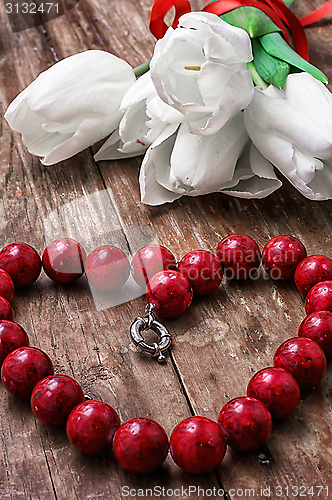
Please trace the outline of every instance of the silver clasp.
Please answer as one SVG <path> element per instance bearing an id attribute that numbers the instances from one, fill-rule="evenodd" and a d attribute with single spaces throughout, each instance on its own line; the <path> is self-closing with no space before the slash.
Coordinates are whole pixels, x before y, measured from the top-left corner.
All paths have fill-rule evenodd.
<path id="1" fill-rule="evenodd" d="M 158 362 L 162 362 L 166 360 L 166 356 L 161 353 L 170 347 L 172 339 L 171 335 L 163 324 L 156 320 L 154 312 L 154 304 L 148 303 L 145 309 L 146 314 L 144 318 L 138 317 L 135 320 L 132 324 L 130 330 L 131 338 L 135 345 L 139 347 L 144 351 L 150 353 L 153 357 L 157 357 Z M 152 329 L 160 338 L 159 343 L 148 344 L 145 342 L 141 332 Z"/>

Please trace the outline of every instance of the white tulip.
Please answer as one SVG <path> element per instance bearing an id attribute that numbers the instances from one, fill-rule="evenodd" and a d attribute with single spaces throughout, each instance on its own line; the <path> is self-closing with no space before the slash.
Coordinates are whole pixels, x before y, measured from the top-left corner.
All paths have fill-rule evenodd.
<path id="1" fill-rule="evenodd" d="M 243 113 L 241 111 L 219 131 L 213 135 L 203 136 L 194 135 L 189 132 L 188 124 L 169 124 L 147 151 L 141 167 L 140 176 L 141 201 L 150 205 L 158 205 L 176 200 L 183 195 L 194 196 L 218 191 L 234 196 L 245 198 L 261 198 L 268 195 L 280 187 L 281 183 L 275 176 L 272 165 L 258 152 L 248 140 L 243 121 Z"/>
<path id="2" fill-rule="evenodd" d="M 112 160 L 127 157 L 131 157 L 143 154 L 152 143 L 156 140 L 166 127 L 168 123 L 178 123 L 184 118 L 180 113 L 164 103 L 158 96 L 150 76 L 150 72 L 147 72 L 137 80 L 133 86 L 128 90 L 121 103 L 120 109 L 124 114 L 117 129 L 104 144 L 94 157 L 95 161 L 106 160 Z"/>
<path id="3" fill-rule="evenodd" d="M 264 156 L 277 167 L 302 194 L 312 200 L 332 199 L 332 95 L 322 83 L 307 73 L 295 73 L 288 76 L 284 90 L 279 90 L 271 85 L 265 90 L 255 88 L 254 98 L 244 113 L 245 125 L 249 135 L 255 145 Z"/>
<path id="4" fill-rule="evenodd" d="M 126 62 L 107 52 L 98 50 L 90 50 L 69 57 L 57 63 L 41 74 L 22 92 L 15 99 L 8 108 L 5 117 L 11 127 L 22 134 L 22 140 L 32 154 L 42 157 L 42 164 L 51 165 L 68 158 L 74 155 L 110 134 L 118 125 L 123 115 L 119 108 L 122 99 L 127 91 L 134 83 L 136 79 L 133 70 Z"/>
<path id="5" fill-rule="evenodd" d="M 213 14 L 201 12 L 195 12 L 183 15 L 179 21 L 179 27 L 175 29 L 169 28 L 164 37 L 156 43 L 154 54 L 150 64 L 152 78 L 159 96 L 167 104 L 175 108 L 183 114 L 183 121 L 188 122 L 190 132 L 202 135 L 211 135 L 218 131 L 242 109 L 248 105 L 253 95 L 253 84 L 250 73 L 247 69 L 247 63 L 253 59 L 250 38 L 246 31 L 230 25 Z"/>
<path id="6" fill-rule="evenodd" d="M 146 204 L 157 205 L 173 201 L 184 195 L 194 196 L 217 191 L 222 191 L 233 196 L 248 198 L 260 198 L 266 196 L 278 188 L 282 183 L 275 176 L 272 165 L 255 149 L 248 139 L 243 120 L 243 113 L 239 112 L 213 135 L 199 135 L 191 133 L 189 125 L 186 121 L 184 115 L 161 100 L 158 96 L 149 72 L 137 80 L 124 96 L 120 109 L 125 112 L 118 128 L 105 143 L 95 156 L 96 161 L 141 155 L 146 152 L 141 168 L 140 175 L 141 201 Z"/>

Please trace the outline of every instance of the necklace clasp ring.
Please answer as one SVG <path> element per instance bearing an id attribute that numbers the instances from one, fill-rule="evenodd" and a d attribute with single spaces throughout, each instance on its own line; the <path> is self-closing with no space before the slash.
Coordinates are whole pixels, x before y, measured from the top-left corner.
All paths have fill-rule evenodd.
<path id="1" fill-rule="evenodd" d="M 131 338 L 135 345 L 139 347 L 144 351 L 150 353 L 152 357 L 157 357 L 158 362 L 162 362 L 166 360 L 166 356 L 162 353 L 170 347 L 172 340 L 171 335 L 163 324 L 156 320 L 154 312 L 154 305 L 150 303 L 146 307 L 146 315 L 144 318 L 138 317 L 135 319 L 130 328 L 130 332 Z M 141 332 L 148 330 L 153 330 L 158 335 L 160 339 L 158 343 L 154 343 L 151 345 L 145 342 Z"/>

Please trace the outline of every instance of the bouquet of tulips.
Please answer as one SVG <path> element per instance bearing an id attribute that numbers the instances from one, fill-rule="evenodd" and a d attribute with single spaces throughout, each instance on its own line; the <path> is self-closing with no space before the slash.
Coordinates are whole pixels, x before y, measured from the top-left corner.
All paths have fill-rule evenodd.
<path id="1" fill-rule="evenodd" d="M 41 157 L 43 165 L 52 165 L 70 157 L 109 135 L 95 156 L 96 161 L 117 159 L 143 155 L 139 178 L 142 203 L 157 205 L 176 200 L 183 195 L 194 196 L 214 192 L 245 198 L 262 198 L 273 192 L 283 184 L 275 174 L 274 166 L 306 197 L 313 200 L 332 199 L 332 96 L 326 86 L 328 78 L 308 62 L 308 51 L 303 26 L 320 18 L 332 9 L 331 0 L 305 19 L 298 20 L 290 9 L 291 0 L 211 0 L 201 12 L 191 12 L 189 0 L 155 0 L 151 13 L 151 30 L 158 38 L 151 61 L 133 70 L 125 61 L 105 51 L 91 50 L 66 58 L 39 75 L 8 107 L 5 117 L 12 128 L 22 134 L 23 142 L 31 153 Z M 165 25 L 164 16 L 174 5 L 176 14 L 172 28 Z"/>

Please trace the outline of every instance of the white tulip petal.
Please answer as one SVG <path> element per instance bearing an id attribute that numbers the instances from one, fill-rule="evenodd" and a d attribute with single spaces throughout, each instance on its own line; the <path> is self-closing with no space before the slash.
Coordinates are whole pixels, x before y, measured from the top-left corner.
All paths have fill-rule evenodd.
<path id="1" fill-rule="evenodd" d="M 116 130 L 103 145 L 94 156 L 95 161 L 109 160 L 113 160 L 133 157 L 141 155 L 146 151 L 145 147 L 137 150 L 126 153 L 121 151 L 121 149 L 124 146 L 122 141 L 120 138 L 118 129 Z"/>
<path id="2" fill-rule="evenodd" d="M 143 139 L 149 130 L 146 124 L 147 120 L 149 119 L 146 113 L 145 101 L 141 101 L 136 103 L 127 109 L 119 125 L 119 134 L 123 142 L 141 141 L 143 146 L 149 147 L 149 144 L 144 144 Z"/>
<path id="3" fill-rule="evenodd" d="M 288 180 L 305 196 L 310 199 L 317 200 L 328 199 L 332 198 L 332 176 L 330 170 L 331 161 L 328 160 L 323 162 L 324 168 L 322 168 L 322 162 L 317 162 L 317 158 L 309 154 L 305 155 L 285 139 L 279 137 L 259 127 L 251 118 L 249 112 L 245 111 L 244 116 L 246 128 L 250 137 L 257 148 L 271 163 L 275 165 Z M 324 182 L 324 190 L 321 188 Z M 310 181 L 307 185 L 308 180 Z"/>
<path id="4" fill-rule="evenodd" d="M 218 130 L 240 110 L 247 106 L 253 96 L 253 85 L 250 73 L 247 69 L 247 61 L 252 60 L 251 44 L 249 36 L 244 30 L 234 27 L 223 21 L 217 16 L 207 13 L 191 13 L 180 17 L 178 29 L 169 29 L 164 37 L 157 42 L 150 65 L 151 76 L 158 94 L 162 101 L 183 114 L 183 118 L 179 119 L 179 123 L 189 123 L 192 132 L 196 134 L 209 135 L 214 133 Z M 197 127 L 197 121 L 204 119 L 203 125 Z M 166 111 L 158 114 L 162 117 L 166 115 Z M 151 111 L 151 116 L 156 116 L 156 112 Z"/>
<path id="5" fill-rule="evenodd" d="M 331 172 L 332 162 L 332 95 L 324 85 L 309 74 L 303 73 L 295 73 L 288 76 L 284 90 L 280 90 L 270 85 L 265 91 L 256 87 L 253 99 L 244 113 L 245 124 L 250 137 L 262 154 L 276 166 L 303 195 L 312 200 L 332 199 L 332 176 Z"/>
<path id="6" fill-rule="evenodd" d="M 158 139 L 159 135 L 160 136 L 167 126 L 167 124 L 163 122 L 159 122 L 159 124 L 155 124 L 155 125 L 153 128 L 149 129 L 148 133 L 146 135 L 146 139 L 147 143 L 151 144 Z M 176 122 L 176 126 L 178 125 Z"/>
<path id="7" fill-rule="evenodd" d="M 219 130 L 240 110 L 245 108 L 250 102 L 254 93 L 253 83 L 249 71 L 233 73 L 230 77 L 225 86 L 217 108 L 212 115 L 203 128 L 198 128 L 191 123 L 191 132 L 195 134 L 209 135 L 213 134 Z"/>
<path id="8" fill-rule="evenodd" d="M 113 133 L 107 140 L 94 156 L 94 160 L 97 161 L 105 160 L 116 159 L 123 157 L 119 152 L 118 154 L 118 148 L 123 144 L 120 138 L 118 129 L 113 132 Z"/>
<path id="9" fill-rule="evenodd" d="M 222 190 L 227 188 L 231 188 L 237 185 L 240 180 L 252 178 L 254 175 L 250 167 L 249 159 L 250 142 L 247 137 L 247 142 L 241 154 L 240 154 L 233 172 L 232 178 L 227 181 L 222 183 L 218 185 L 218 190 Z"/>
<path id="10" fill-rule="evenodd" d="M 255 90 L 261 92 L 270 97 L 272 97 L 275 99 L 284 99 L 286 98 L 284 90 L 280 89 L 279 89 L 273 85 L 269 85 L 264 91 L 261 87 L 257 87 Z M 287 78 L 290 76 L 289 74 Z"/>
<path id="11" fill-rule="evenodd" d="M 73 136 L 49 152 L 41 161 L 46 166 L 52 165 L 61 161 L 67 159 L 90 146 L 90 145 L 95 143 L 104 138 L 109 132 L 104 133 L 109 123 L 107 116 L 102 122 L 99 117 L 90 117 L 83 121 Z"/>
<path id="12" fill-rule="evenodd" d="M 188 69 L 188 67 L 199 67 L 206 61 L 202 50 L 202 41 L 198 40 L 192 32 L 185 30 L 178 29 L 170 31 L 169 29 L 164 38 L 157 42 L 153 58 L 150 63 L 151 76 L 158 94 L 165 103 L 172 105 L 180 110 L 182 105 L 188 103 L 194 103 L 200 100 L 203 106 L 197 82 L 197 71 Z"/>
<path id="13" fill-rule="evenodd" d="M 61 123 L 65 123 L 75 117 L 98 113 L 104 114 L 119 108 L 119 104 L 126 92 L 136 80 L 132 69 L 126 62 L 107 52 L 96 50 L 89 50 L 64 59 L 39 75 L 35 81 L 31 84 L 27 99 L 28 106 L 37 113 L 50 121 Z M 114 99 L 114 93 L 120 98 Z"/>
<path id="14" fill-rule="evenodd" d="M 254 176 L 245 180 L 245 177 L 241 177 L 235 187 L 227 189 L 222 189 L 221 192 L 228 195 L 240 198 L 247 199 L 260 199 L 264 198 L 268 196 L 281 187 L 282 183 L 278 179 L 274 180 L 262 178 L 256 177 L 258 176 Z"/>
<path id="15" fill-rule="evenodd" d="M 73 121 L 69 123 L 61 124 L 53 122 L 44 121 L 42 124 L 42 129 L 46 132 L 50 134 L 58 133 L 61 134 L 69 134 L 69 136 L 74 134 L 81 122 L 81 120 L 73 120 Z M 35 116 L 39 116 L 37 115 L 35 114 Z"/>
<path id="16" fill-rule="evenodd" d="M 126 93 L 122 100 L 120 108 L 121 111 L 124 111 L 135 104 L 151 96 L 157 95 L 154 85 L 151 78 L 150 71 L 139 77 L 133 85 L 129 89 Z"/>
<path id="17" fill-rule="evenodd" d="M 205 23 L 209 25 L 214 32 L 222 36 L 226 41 L 230 43 L 240 60 L 248 62 L 252 60 L 253 56 L 252 55 L 250 38 L 247 32 L 243 29 L 232 26 L 213 14 L 205 12 L 191 12 L 193 13 L 186 14 L 180 17 L 179 21 L 179 25 L 189 28 L 193 26 L 197 28 L 197 24 L 194 26 L 193 22 Z"/>
<path id="18" fill-rule="evenodd" d="M 39 116 L 50 122 L 65 124 L 72 122 L 72 120 L 83 119 L 88 116 L 98 116 L 102 118 L 107 115 L 111 117 L 110 124 L 107 128 L 106 135 L 111 132 L 114 127 L 115 120 L 112 115 L 116 112 L 119 117 L 122 117 L 123 113 L 119 111 L 119 104 L 125 91 L 119 87 L 115 89 L 115 84 L 101 89 L 87 89 L 85 93 L 77 93 L 75 99 L 74 96 L 71 102 L 58 96 L 59 102 L 51 102 L 49 109 L 46 102 L 44 105 L 45 107 L 35 109 L 28 96 L 27 102 L 30 108 Z M 112 93 L 118 94 L 118 98 L 113 100 Z M 65 84 L 63 90 L 65 91 Z"/>
<path id="19" fill-rule="evenodd" d="M 162 113 L 168 113 L 169 117 L 179 112 L 177 112 L 163 102 L 157 95 L 154 87 L 151 89 L 152 82 L 149 73 L 141 77 L 129 90 L 123 100 L 122 105 L 125 112 L 119 126 L 119 130 L 117 138 L 110 138 L 98 152 L 95 158 L 95 160 L 120 158 L 122 154 L 126 157 L 144 153 L 150 145 L 162 132 L 166 126 L 166 123 L 157 118 L 150 119 L 147 113 L 149 108 L 149 102 L 154 102 L 158 110 L 162 109 Z"/>
<path id="20" fill-rule="evenodd" d="M 190 105 L 197 104 L 204 107 L 204 102 L 199 89 L 197 78 L 197 71 L 187 70 L 185 74 L 178 73 L 173 67 L 169 67 L 167 71 L 167 76 L 173 85 L 166 85 L 166 79 L 164 76 L 164 85 L 168 96 L 169 102 L 166 101 L 166 103 L 174 106 L 178 111 L 183 112 L 183 107 L 186 105 Z"/>
<path id="21" fill-rule="evenodd" d="M 162 132 L 155 141 L 151 144 L 150 149 L 155 149 L 175 133 L 178 128 L 179 124 L 168 124 Z"/>
<path id="22" fill-rule="evenodd" d="M 157 95 L 151 97 L 147 100 L 146 107 L 146 111 L 147 115 L 151 118 L 157 118 L 163 122 L 172 123 L 180 123 L 184 121 L 184 115 L 180 112 L 172 107 L 168 105 Z"/>
<path id="23" fill-rule="evenodd" d="M 176 190 L 179 186 L 183 189 L 193 190 L 201 194 L 217 190 L 220 185 L 232 179 L 236 162 L 242 151 L 247 141 L 247 134 L 244 127 L 242 114 L 241 112 L 222 129 L 212 136 L 201 136 L 190 134 L 187 124 L 181 124 L 171 157 L 171 161 L 170 182 L 169 186 L 164 186 Z"/>
<path id="24" fill-rule="evenodd" d="M 324 168 L 316 173 L 312 181 L 308 185 L 312 193 L 312 194 L 307 195 L 308 198 L 314 200 L 325 200 L 332 199 L 332 160 L 327 160 L 329 161 L 324 161 Z"/>
<path id="25" fill-rule="evenodd" d="M 277 178 L 275 174 L 273 166 L 260 152 L 252 142 L 251 144 L 249 158 L 250 167 L 254 174 L 258 176 L 258 177 L 275 180 Z"/>
<path id="26" fill-rule="evenodd" d="M 30 153 L 39 156 L 46 156 L 48 152 L 52 150 L 70 138 L 73 134 L 62 134 L 64 133 L 51 134 L 45 131 L 43 126 L 45 122 L 27 107 L 20 131 L 24 144 L 26 144 Z"/>
<path id="27" fill-rule="evenodd" d="M 129 142 L 120 144 L 118 149 L 119 153 L 122 153 L 126 155 L 126 157 L 131 157 L 144 154 L 147 149 L 148 145 L 144 143 L 141 143 L 137 141 L 131 141 Z M 121 155 L 120 158 L 122 157 Z"/>
<path id="28" fill-rule="evenodd" d="M 135 140 L 126 142 L 119 150 L 119 151 L 124 153 L 139 152 L 140 150 L 141 154 L 145 152 L 148 147 L 158 138 L 165 128 L 167 124 L 161 122 L 152 129 L 148 129 L 145 135 Z"/>
<path id="29" fill-rule="evenodd" d="M 146 204 L 154 206 L 173 201 L 181 196 L 181 194 L 175 193 L 167 189 L 161 184 L 163 176 L 163 172 L 169 171 L 170 166 L 169 164 L 170 156 L 174 143 L 174 126 L 168 126 L 155 143 L 150 146 L 146 153 L 142 163 L 139 178 L 141 194 L 141 201 Z"/>
<path id="30" fill-rule="evenodd" d="M 202 67 L 198 75 L 198 84 L 205 106 L 212 107 L 212 111 L 218 107 L 220 99 L 220 95 L 222 95 L 226 84 L 233 73 L 233 69 L 227 66 L 207 61 Z"/>
<path id="31" fill-rule="evenodd" d="M 29 87 L 25 88 L 11 103 L 8 107 L 6 111 L 4 116 L 11 128 L 16 131 L 22 133 L 22 129 L 27 110 L 30 109 L 26 102 L 27 96 L 29 91 Z"/>
<path id="32" fill-rule="evenodd" d="M 164 141 L 156 148 L 154 148 L 151 154 L 151 158 L 153 158 L 155 169 L 155 178 L 158 184 L 169 190 L 173 192 L 179 192 L 169 188 L 170 182 L 169 183 L 170 169 L 170 160 L 172 152 L 176 138 L 176 133 L 174 133 Z"/>
<path id="33" fill-rule="evenodd" d="M 156 90 L 158 94 L 165 103 L 169 103 L 169 100 L 164 91 L 162 81 L 158 73 L 158 71 L 164 72 L 167 67 L 164 60 L 163 55 L 164 50 L 170 45 L 172 45 L 173 34 L 175 30 L 170 26 L 162 39 L 158 40 L 155 45 L 154 52 L 153 56 L 150 62 L 150 75 Z"/>
<path id="34" fill-rule="evenodd" d="M 240 67 L 237 69 L 245 69 L 247 61 L 243 58 L 243 54 L 238 55 L 231 44 L 231 43 L 221 36 L 210 36 L 206 38 L 204 45 L 204 53 L 208 61 L 236 67 L 237 64 Z M 250 50 L 249 56 L 252 60 L 252 54 Z"/>
<path id="35" fill-rule="evenodd" d="M 196 196 L 210 192 L 220 191 L 230 195 L 245 198 L 262 198 L 269 195 L 281 186 L 281 182 L 276 177 L 271 164 L 248 142 L 237 163 L 231 179 L 218 185 L 215 183 L 211 186 L 206 186 L 206 191 L 202 192 L 189 185 L 181 180 L 175 178 L 171 165 L 178 145 L 180 149 L 185 143 L 183 136 L 191 138 L 186 125 L 181 125 L 177 133 L 171 128 L 163 132 L 163 137 L 154 143 L 147 151 L 142 164 L 140 175 L 141 197 L 142 202 L 151 205 L 159 205 L 167 202 L 171 202 L 183 195 Z M 252 171 L 251 162 L 255 162 L 256 173 Z M 210 165 L 210 157 L 205 157 L 206 163 Z M 211 142 L 211 138 L 200 138 L 207 142 Z M 245 133 L 242 148 L 247 138 Z M 190 149 L 190 138 L 188 145 Z"/>
<path id="36" fill-rule="evenodd" d="M 232 181 L 229 182 L 228 185 L 221 189 L 221 192 L 232 196 L 250 199 L 254 198 L 259 199 L 263 198 L 271 194 L 283 184 L 276 176 L 271 163 L 264 158 L 249 140 L 237 164 Z"/>
<path id="37" fill-rule="evenodd" d="M 292 176 L 285 175 L 294 186 L 296 188 L 307 198 L 313 200 L 323 200 L 332 199 L 332 165 L 330 161 L 326 161 L 328 162 L 324 162 L 324 168 L 321 170 L 316 170 L 314 176 L 311 181 L 306 185 L 299 176 L 293 174 Z"/>
<path id="38" fill-rule="evenodd" d="M 120 158 L 122 156 L 133 156 L 137 154 L 141 154 L 156 140 L 163 142 L 168 135 L 168 127 L 164 136 L 163 132 L 168 123 L 175 123 L 171 128 L 171 134 L 178 126 L 179 118 L 184 118 L 180 113 L 164 103 L 157 94 L 153 86 L 149 73 L 140 78 L 127 93 L 122 102 L 122 108 L 126 109 L 119 126 L 119 131 L 117 135 L 109 139 L 98 152 L 95 156 L 95 160 Z"/>
<path id="39" fill-rule="evenodd" d="M 110 134 L 118 125 L 123 114 L 119 109 L 120 103 L 126 92 L 136 81 L 133 69 L 124 61 L 106 52 L 98 50 L 91 50 L 66 58 L 39 75 L 36 80 L 15 99 L 7 110 L 6 117 L 11 127 L 22 133 L 22 138 L 29 151 L 45 158 L 41 161 L 45 165 L 51 165 L 70 157 Z"/>
<path id="40" fill-rule="evenodd" d="M 296 144 L 302 149 L 310 151 L 324 150 L 332 147 L 332 135 L 326 122 L 313 119 L 312 115 L 306 114 L 305 110 L 290 101 L 286 99 L 286 95 L 284 90 L 279 90 L 279 98 L 268 96 L 256 86 L 253 99 L 248 109 L 252 120 L 262 128 L 288 140 Z M 320 108 L 317 108 L 315 114 L 320 116 Z"/>
<path id="41" fill-rule="evenodd" d="M 159 120 L 155 120 L 151 129 L 149 125 L 150 121 L 146 113 L 146 101 L 138 103 L 127 109 L 123 118 L 120 123 L 119 129 L 119 133 L 123 143 L 123 145 L 119 152 L 129 153 L 137 151 L 143 152 L 154 142 L 165 128 L 167 124 Z"/>
<path id="42" fill-rule="evenodd" d="M 294 153 L 292 145 L 289 141 L 275 135 L 265 129 L 258 126 L 251 118 L 249 111 L 245 109 L 244 116 L 244 121 L 246 129 L 252 141 L 261 154 L 279 169 L 285 176 L 293 175 L 296 170 L 296 166 L 293 162 L 292 158 Z"/>
<path id="43" fill-rule="evenodd" d="M 288 76 L 285 87 L 286 99 L 303 112 L 324 134 L 331 142 L 332 132 L 332 95 L 326 86 L 311 75 L 305 72 L 300 73 L 295 73 Z"/>
<path id="44" fill-rule="evenodd" d="M 141 195 L 141 202 L 148 205 L 155 206 L 160 205 L 166 203 L 170 203 L 181 197 L 181 194 L 174 193 L 166 189 L 155 181 L 155 166 L 153 163 L 153 159 L 149 158 L 149 159 L 143 166 L 143 163 L 141 167 L 139 179 Z"/>
<path id="45" fill-rule="evenodd" d="M 311 155 L 305 153 L 294 147 L 293 148 L 294 152 L 293 153 L 293 162 L 295 163 L 297 171 L 297 175 L 307 184 L 314 178 L 316 170 L 322 170 L 324 167 L 324 163 Z"/>

